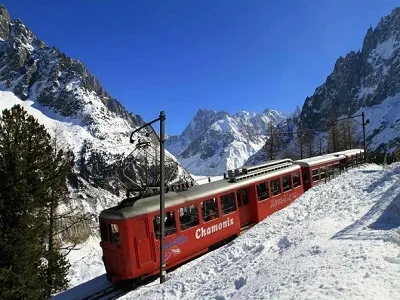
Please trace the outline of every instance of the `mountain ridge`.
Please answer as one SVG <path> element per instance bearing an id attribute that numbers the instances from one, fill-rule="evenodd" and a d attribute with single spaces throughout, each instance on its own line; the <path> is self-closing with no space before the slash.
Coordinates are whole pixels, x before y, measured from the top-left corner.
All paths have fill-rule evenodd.
<path id="1" fill-rule="evenodd" d="M 12 20 L 5 6 L 0 6 L 0 88 L 8 93 L 1 93 L 0 106 L 7 109 L 11 103 L 17 103 L 22 105 L 38 116 L 39 120 L 46 123 L 46 127 L 52 136 L 62 137 L 66 149 L 72 150 L 81 163 L 76 162 L 74 169 L 77 174 L 84 174 L 82 168 L 90 162 L 98 164 L 109 165 L 118 161 L 123 166 L 133 155 L 138 162 L 133 168 L 139 168 L 139 163 L 147 163 L 147 154 L 154 159 L 148 164 L 156 165 L 156 157 L 159 157 L 159 139 L 158 135 L 151 126 L 135 135 L 135 144 L 129 144 L 129 137 L 133 131 L 146 123 L 139 115 L 127 111 L 122 104 L 108 93 L 93 74 L 77 59 L 69 58 L 62 52 L 54 47 L 47 47 L 20 19 Z M 166 157 L 166 163 L 177 181 L 181 176 L 185 177 L 189 176 L 179 165 L 174 157 L 167 150 Z M 109 188 L 114 191 L 128 188 L 125 183 L 120 182 L 116 188 L 115 174 L 109 174 Z M 150 142 L 145 150 L 136 148 L 139 140 Z M 97 161 L 93 160 L 96 153 Z M 150 179 L 156 180 L 157 176 Z M 56 135 L 55 131 L 61 132 Z"/>
<path id="2" fill-rule="evenodd" d="M 337 60 L 331 73 L 323 84 L 317 87 L 313 95 L 306 98 L 299 119 L 299 124 L 304 128 L 323 127 L 328 125 L 329 114 L 333 114 L 337 118 L 354 115 L 372 106 L 381 104 L 390 97 L 395 97 L 400 91 L 400 7 L 396 7 L 389 15 L 382 17 L 374 30 L 371 26 L 367 31 L 360 51 L 351 51 L 344 57 L 340 56 Z M 367 134 L 371 131 L 367 127 Z"/>
<path id="3" fill-rule="evenodd" d="M 292 113 L 282 113 L 275 110 L 266 109 L 261 113 L 242 111 L 236 113 L 232 115 L 224 111 L 215 111 L 204 109 L 200 109 L 195 115 L 181 134 L 168 137 L 166 144 L 167 149 L 177 157 L 184 167 L 194 174 L 200 174 L 212 176 L 224 174 L 226 170 L 242 166 L 248 158 L 260 149 L 265 143 L 267 135 L 267 127 L 270 122 L 277 124 L 286 120 L 292 117 Z"/>

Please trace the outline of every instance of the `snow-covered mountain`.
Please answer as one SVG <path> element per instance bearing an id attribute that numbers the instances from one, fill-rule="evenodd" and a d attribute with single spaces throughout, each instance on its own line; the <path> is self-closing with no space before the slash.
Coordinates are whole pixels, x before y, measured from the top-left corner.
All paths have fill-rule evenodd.
<path id="1" fill-rule="evenodd" d="M 91 153 L 95 152 L 107 155 L 106 163 L 112 163 L 134 151 L 139 139 L 150 142 L 148 151 L 153 157 L 157 157 L 158 143 L 158 136 L 151 128 L 136 135 L 134 144 L 129 144 L 129 137 L 133 130 L 145 124 L 144 120 L 138 115 L 127 112 L 125 108 L 104 89 L 94 75 L 78 60 L 70 58 L 56 48 L 47 46 L 40 40 L 19 20 L 12 20 L 4 6 L 0 6 L 0 111 L 16 104 L 20 104 L 41 123 L 45 125 L 50 134 L 62 140 L 63 148 L 72 149 L 78 159 L 83 144 L 91 145 L 85 154 L 86 161 L 90 158 Z M 175 158 L 167 152 L 166 160 L 175 171 L 176 180 L 181 176 L 189 176 L 177 163 Z M 92 198 L 93 203 L 87 206 L 98 205 L 97 200 Z M 76 173 L 79 174 L 80 169 L 76 166 Z"/>
<path id="2" fill-rule="evenodd" d="M 300 125 L 305 128 L 320 128 L 327 127 L 327 121 L 332 114 L 337 118 L 360 114 L 364 112 L 369 122 L 366 126 L 366 132 L 369 150 L 374 150 L 384 143 L 391 152 L 400 146 L 400 8 L 395 8 L 390 15 L 383 17 L 375 28 L 370 27 L 367 32 L 361 50 L 357 51 L 352 51 L 345 56 L 338 59 L 332 72 L 327 78 L 326 82 L 317 88 L 312 96 L 306 98 L 300 117 Z M 356 128 L 360 137 L 362 133 L 362 127 L 357 124 Z M 356 118 L 360 124 L 362 118 Z"/>
<path id="3" fill-rule="evenodd" d="M 242 166 L 248 158 L 260 149 L 265 144 L 268 124 L 271 122 L 276 125 L 284 122 L 293 116 L 288 113 L 282 113 L 275 110 L 266 109 L 261 113 L 250 112 L 244 111 L 231 115 L 223 111 L 216 111 L 200 109 L 180 136 L 169 136 L 166 145 L 167 149 L 176 156 L 183 166 L 193 174 L 218 175 L 223 174 L 226 170 Z"/>
<path id="4" fill-rule="evenodd" d="M 129 132 L 134 128 L 145 123 L 141 117 L 127 112 L 123 106 L 106 92 L 99 82 L 79 60 L 69 58 L 56 48 L 47 46 L 34 35 L 19 19 L 11 20 L 7 11 L 3 5 L 0 9 L 0 78 L 1 89 L 11 91 L 21 100 L 29 99 L 35 102 L 35 106 L 51 117 L 56 117 L 60 119 L 69 120 L 75 124 L 84 126 L 92 137 L 99 140 L 109 140 L 115 143 L 126 143 Z"/>

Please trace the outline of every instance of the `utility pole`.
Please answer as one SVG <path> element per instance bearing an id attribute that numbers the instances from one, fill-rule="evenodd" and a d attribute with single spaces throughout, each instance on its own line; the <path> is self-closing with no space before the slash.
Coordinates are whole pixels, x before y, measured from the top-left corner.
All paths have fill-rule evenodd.
<path id="1" fill-rule="evenodd" d="M 348 117 L 336 120 L 337 121 L 345 120 L 350 118 L 357 122 L 358 124 L 362 125 L 363 131 L 363 142 L 364 152 L 365 162 L 367 162 L 367 153 L 366 138 L 365 125 L 368 124 L 369 124 L 369 119 L 365 120 L 365 114 L 363 111 L 362 114 L 358 115 L 355 115 Z M 362 122 L 361 124 L 354 118 L 362 116 Z"/>
<path id="2" fill-rule="evenodd" d="M 366 124 L 365 121 L 365 115 L 363 111 L 361 115 L 362 116 L 362 120 L 363 134 L 363 138 L 364 154 L 364 159 L 366 163 L 367 161 L 367 156 L 366 139 L 365 126 L 369 121 L 368 119 Z"/>
<path id="3" fill-rule="evenodd" d="M 159 139 L 160 147 L 160 232 L 160 279 L 160 283 L 164 283 L 166 274 L 165 267 L 166 267 L 165 260 L 165 246 L 164 242 L 165 234 L 165 124 L 166 116 L 164 111 L 160 111 L 159 118 L 152 121 L 143 125 L 132 132 L 130 138 L 130 143 L 134 143 L 133 135 L 137 132 L 146 127 L 160 120 L 160 135 Z"/>
<path id="4" fill-rule="evenodd" d="M 160 228 L 161 232 L 160 243 L 160 284 L 165 282 L 166 273 L 165 268 L 166 267 L 165 260 L 165 254 L 164 256 L 165 248 L 164 240 L 165 236 L 165 224 L 164 220 L 165 212 L 165 164 L 164 166 L 165 158 L 165 123 L 164 125 L 166 119 L 165 112 L 161 111 L 159 116 L 160 124 L 160 184 L 160 223 L 161 227 Z"/>

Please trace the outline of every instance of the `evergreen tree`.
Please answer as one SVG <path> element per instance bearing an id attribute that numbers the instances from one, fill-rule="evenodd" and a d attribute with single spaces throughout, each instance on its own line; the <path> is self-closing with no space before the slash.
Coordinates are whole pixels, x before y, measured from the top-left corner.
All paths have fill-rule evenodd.
<path id="1" fill-rule="evenodd" d="M 75 156 L 74 152 L 70 149 L 64 153 L 64 159 L 69 169 L 67 176 L 68 181 L 70 185 L 74 188 L 78 188 L 79 187 L 78 182 L 78 177 L 74 170 L 75 162 Z"/>
<path id="2" fill-rule="evenodd" d="M 21 106 L 17 105 L 9 110 L 4 110 L 0 118 L 0 179 L 0 232 L 0 299 L 44 299 L 51 293 L 63 290 L 67 286 L 66 276 L 68 265 L 64 258 L 54 248 L 51 252 L 47 248 L 50 235 L 49 231 L 50 211 L 57 206 L 57 196 L 65 187 L 65 169 L 61 153 L 55 155 L 52 148 L 50 137 L 43 126 L 25 112 Z"/>
<path id="3" fill-rule="evenodd" d="M 89 176 L 89 172 L 87 168 L 87 156 L 91 149 L 91 143 L 87 140 L 85 139 L 83 142 L 81 149 L 79 153 L 78 163 L 78 167 L 81 177 L 87 180 Z"/>
<path id="4" fill-rule="evenodd" d="M 102 151 L 95 151 L 94 148 L 91 152 L 90 156 L 86 163 L 86 167 L 88 174 L 88 179 L 91 183 L 96 185 L 102 188 L 105 188 L 107 179 L 109 174 L 109 170 L 107 162 L 107 154 Z"/>

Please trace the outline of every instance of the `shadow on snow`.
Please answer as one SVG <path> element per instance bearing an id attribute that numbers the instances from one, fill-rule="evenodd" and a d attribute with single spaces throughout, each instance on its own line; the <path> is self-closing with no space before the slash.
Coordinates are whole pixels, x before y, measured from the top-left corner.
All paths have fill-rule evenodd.
<path id="1" fill-rule="evenodd" d="M 58 300 L 77 299 L 82 299 L 88 297 L 88 296 L 108 287 L 111 285 L 109 281 L 107 281 L 105 273 L 90 280 L 58 294 L 50 299 Z"/>
<path id="2" fill-rule="evenodd" d="M 400 178 L 398 178 L 381 194 L 376 195 L 379 199 L 364 216 L 334 235 L 331 239 L 379 240 L 384 240 L 388 239 L 387 235 L 382 231 L 394 229 L 400 226 Z M 369 194 L 373 194 L 388 181 L 393 181 L 393 177 L 398 177 L 399 172 L 399 168 L 395 168 L 373 183 L 365 190 Z"/>

